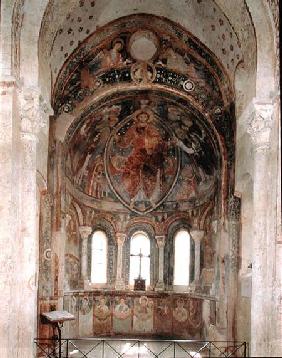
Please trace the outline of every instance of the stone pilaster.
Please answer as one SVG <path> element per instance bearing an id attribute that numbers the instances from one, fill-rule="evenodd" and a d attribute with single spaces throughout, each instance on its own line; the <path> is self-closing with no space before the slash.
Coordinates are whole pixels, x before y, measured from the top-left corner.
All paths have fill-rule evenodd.
<path id="1" fill-rule="evenodd" d="M 126 238 L 126 234 L 122 233 L 116 233 L 116 238 L 118 247 L 117 258 L 117 272 L 116 276 L 115 289 L 120 290 L 126 289 L 125 288 L 125 284 L 124 279 L 122 276 L 122 260 L 123 246 Z"/>
<path id="2" fill-rule="evenodd" d="M 19 353 L 23 357 L 30 357 L 32 353 L 32 345 L 33 339 L 36 334 L 36 313 L 38 269 L 38 236 L 37 232 L 38 228 L 37 205 L 37 191 L 36 174 L 38 133 L 40 118 L 38 95 L 38 91 L 33 88 L 23 88 L 17 92 L 18 98 L 19 120 L 19 151 L 20 165 L 19 169 L 20 185 L 20 207 L 19 205 L 21 252 L 18 261 L 19 270 L 18 275 L 20 279 L 19 286 L 22 292 L 20 297 L 21 307 L 24 307 L 21 313 L 21 318 L 19 321 L 19 329 L 18 333 L 20 342 L 25 342 L 26 349 L 24 349 Z"/>
<path id="3" fill-rule="evenodd" d="M 254 102 L 254 113 L 249 124 L 248 131 L 252 139 L 254 147 L 254 182 L 253 205 L 254 209 L 253 222 L 253 232 L 252 249 L 253 253 L 252 262 L 252 288 L 251 311 L 251 352 L 252 356 L 267 356 L 268 348 L 268 332 L 266 315 L 267 295 L 267 217 L 268 203 L 268 169 L 269 165 L 268 161 L 268 157 L 270 146 L 270 136 L 273 123 L 273 110 L 274 108 L 272 103 L 262 103 Z"/>
<path id="4" fill-rule="evenodd" d="M 195 259 L 194 263 L 195 267 L 194 274 L 194 284 L 197 285 L 199 284 L 200 276 L 200 252 L 201 240 L 203 239 L 204 235 L 204 231 L 202 230 L 191 230 L 190 232 L 191 236 L 195 243 Z"/>
<path id="5" fill-rule="evenodd" d="M 89 279 L 88 274 L 88 239 L 90 235 L 92 232 L 92 228 L 89 226 L 79 226 L 79 231 L 81 239 L 81 277 L 84 283 L 88 283 Z"/>
<path id="6" fill-rule="evenodd" d="M 19 243 L 19 179 L 17 173 L 19 162 L 17 143 L 18 139 L 15 135 L 15 122 L 14 118 L 15 114 L 14 103 L 15 99 L 16 87 L 15 83 L 12 79 L 9 81 L 0 81 L 0 163 L 1 167 L 0 176 L 1 217 L 0 234 L 0 293 L 0 314 L 1 318 L 0 331 L 1 342 L 0 347 L 0 357 L 16 357 L 17 355 L 19 304 L 18 304 L 20 293 L 18 272 L 19 264 L 16 262 L 20 254 Z"/>
<path id="7" fill-rule="evenodd" d="M 165 240 L 165 236 L 163 235 L 159 236 L 155 236 L 159 250 L 159 264 L 158 277 L 158 281 L 155 288 L 156 291 L 163 291 L 165 287 L 164 286 L 164 252 Z"/>

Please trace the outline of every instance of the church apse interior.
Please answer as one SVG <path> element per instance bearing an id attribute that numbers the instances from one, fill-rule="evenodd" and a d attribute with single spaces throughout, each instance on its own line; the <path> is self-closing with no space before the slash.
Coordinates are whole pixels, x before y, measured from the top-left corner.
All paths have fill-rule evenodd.
<path id="1" fill-rule="evenodd" d="M 21 267 L 3 265 L 9 278 L 17 277 L 17 302 L 11 305 L 19 315 L 21 302 L 26 302 L 22 323 L 13 321 L 5 336 L 8 343 L 18 331 L 19 346 L 2 348 L 7 357 L 31 357 L 34 352 L 33 338 L 51 338 L 54 330 L 42 320 L 41 313 L 57 310 L 70 312 L 75 319 L 64 324 L 62 332 L 64 338 L 97 337 L 248 342 L 253 356 L 277 356 L 281 348 L 281 271 L 278 264 L 281 258 L 280 175 L 279 103 L 278 2 L 272 1 L 236 0 L 236 5 L 229 0 L 127 1 L 110 0 L 32 1 L 22 0 L 2 7 L 1 11 L 11 14 L 11 74 L 3 67 L 1 81 L 3 112 L 16 129 L 2 139 L 11 145 L 11 167 L 7 174 L 17 191 L 18 228 L 9 226 L 8 214 L 3 226 L 9 233 L 20 232 L 24 240 L 17 234 L 14 245 L 4 252 Z M 18 177 L 13 166 L 22 168 Z M 29 22 L 36 15 L 40 21 Z M 6 288 L 11 301 L 13 294 Z M 10 313 L 4 309 L 4 318 Z"/>

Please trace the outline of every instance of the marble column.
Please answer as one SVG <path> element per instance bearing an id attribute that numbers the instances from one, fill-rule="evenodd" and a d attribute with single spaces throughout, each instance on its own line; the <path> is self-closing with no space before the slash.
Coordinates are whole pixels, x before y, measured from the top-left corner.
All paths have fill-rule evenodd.
<path id="1" fill-rule="evenodd" d="M 194 271 L 194 282 L 193 282 L 196 286 L 199 282 L 200 278 L 200 250 L 201 240 L 203 239 L 204 235 L 204 231 L 202 230 L 191 230 L 190 232 L 191 236 L 195 243 L 195 252 Z"/>
<path id="2" fill-rule="evenodd" d="M 122 260 L 123 246 L 126 238 L 126 234 L 122 233 L 116 233 L 116 238 L 118 247 L 117 258 L 117 272 L 116 276 L 115 289 L 117 290 L 121 290 L 125 289 L 125 284 L 124 279 L 122 276 Z"/>
<path id="3" fill-rule="evenodd" d="M 88 283 L 90 279 L 88 275 L 88 241 L 89 237 L 92 232 L 92 227 L 88 226 L 79 226 L 79 231 L 81 239 L 81 277 L 84 284 Z"/>
<path id="4" fill-rule="evenodd" d="M 249 123 L 248 131 L 253 141 L 254 155 L 254 170 L 253 179 L 254 183 L 253 194 L 253 205 L 254 209 L 253 216 L 253 231 L 252 250 L 253 254 L 252 261 L 252 287 L 251 310 L 251 356 L 264 356 L 268 350 L 268 331 L 266 314 L 268 301 L 267 296 L 267 224 L 268 198 L 268 188 L 269 186 L 268 177 L 270 140 L 271 129 L 273 124 L 273 103 L 262 103 L 254 102 L 254 112 L 251 120 Z"/>
<path id="5" fill-rule="evenodd" d="M 164 252 L 165 240 L 165 236 L 163 235 L 159 236 L 156 236 L 156 239 L 159 250 L 159 264 L 158 277 L 158 281 L 155 288 L 156 291 L 163 291 L 164 289 Z"/>

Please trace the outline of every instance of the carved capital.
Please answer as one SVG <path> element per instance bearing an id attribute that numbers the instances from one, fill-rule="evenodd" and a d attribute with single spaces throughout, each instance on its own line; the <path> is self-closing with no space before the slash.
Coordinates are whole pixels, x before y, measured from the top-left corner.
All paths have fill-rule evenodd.
<path id="1" fill-rule="evenodd" d="M 163 235 L 159 235 L 161 236 L 155 236 L 157 242 L 158 248 L 163 248 L 165 245 L 165 236 Z"/>
<path id="2" fill-rule="evenodd" d="M 204 233 L 204 230 L 191 230 L 190 232 L 191 236 L 194 241 L 201 241 L 203 239 L 205 231 Z"/>
<path id="3" fill-rule="evenodd" d="M 269 149 L 270 143 L 270 135 L 273 123 L 273 119 L 274 105 L 273 103 L 264 103 L 254 102 L 253 115 L 252 113 L 251 119 L 248 124 L 248 132 L 250 135 L 254 144 L 256 152 L 261 150 L 264 151 Z"/>
<path id="4" fill-rule="evenodd" d="M 121 244 L 121 247 L 124 243 L 126 238 L 126 234 L 124 233 L 122 233 L 118 232 L 117 234 L 116 232 L 116 237 L 117 243 L 120 247 Z"/>
<path id="5" fill-rule="evenodd" d="M 92 232 L 92 227 L 88 226 L 79 226 L 79 232 L 82 239 L 87 239 L 90 235 Z"/>

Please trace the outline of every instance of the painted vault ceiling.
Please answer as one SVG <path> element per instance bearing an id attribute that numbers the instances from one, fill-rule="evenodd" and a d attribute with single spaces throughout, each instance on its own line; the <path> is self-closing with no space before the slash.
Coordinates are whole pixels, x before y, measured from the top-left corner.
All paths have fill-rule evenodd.
<path id="1" fill-rule="evenodd" d="M 156 211 L 190 210 L 215 200 L 223 203 L 232 189 L 234 164 L 234 95 L 229 76 L 213 54 L 192 35 L 176 24 L 166 19 L 150 15 L 141 14 L 121 18 L 101 28 L 79 45 L 60 70 L 52 91 L 52 100 L 57 122 L 64 113 L 70 114 L 75 118 L 68 130 L 65 140 L 65 171 L 69 185 L 77 196 L 89 199 L 94 207 L 108 210 L 112 209 L 129 211 L 138 215 L 143 215 Z"/>

